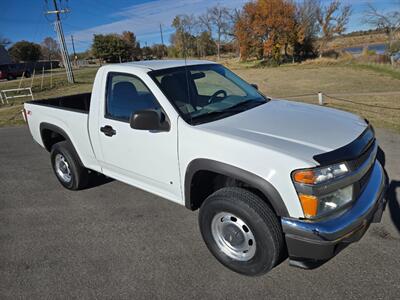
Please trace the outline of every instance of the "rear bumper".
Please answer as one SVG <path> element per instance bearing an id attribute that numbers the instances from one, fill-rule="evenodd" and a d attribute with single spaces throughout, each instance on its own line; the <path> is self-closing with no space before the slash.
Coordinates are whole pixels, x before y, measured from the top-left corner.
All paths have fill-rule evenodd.
<path id="1" fill-rule="evenodd" d="M 364 234 L 371 223 L 380 222 L 386 203 L 384 196 L 387 186 L 387 177 L 380 163 L 377 160 L 374 164 L 370 178 L 364 190 L 355 203 L 350 209 L 337 216 L 325 220 L 313 222 L 309 221 L 287 218 L 282 218 L 282 227 L 284 232 L 291 265 L 306 268 L 313 268 L 317 267 L 336 255 L 350 243 L 358 241 Z"/>

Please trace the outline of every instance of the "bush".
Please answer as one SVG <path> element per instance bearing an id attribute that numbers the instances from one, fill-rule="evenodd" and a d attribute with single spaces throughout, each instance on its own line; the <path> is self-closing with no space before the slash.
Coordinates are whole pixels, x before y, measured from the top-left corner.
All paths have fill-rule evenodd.
<path id="1" fill-rule="evenodd" d="M 329 50 L 322 53 L 322 55 L 323 58 L 329 58 L 338 59 L 338 58 L 340 54 L 338 51 L 334 50 Z"/>

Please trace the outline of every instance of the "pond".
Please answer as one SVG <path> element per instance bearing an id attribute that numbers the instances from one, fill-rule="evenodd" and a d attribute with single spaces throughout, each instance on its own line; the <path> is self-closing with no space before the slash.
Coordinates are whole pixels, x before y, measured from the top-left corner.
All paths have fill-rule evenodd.
<path id="1" fill-rule="evenodd" d="M 372 45 L 368 45 L 368 49 L 374 51 L 378 54 L 384 54 L 386 50 L 386 45 L 384 44 L 374 44 Z M 352 54 L 358 54 L 362 53 L 364 46 L 356 46 L 358 47 L 352 47 L 346 48 L 343 50 L 349 52 Z"/>

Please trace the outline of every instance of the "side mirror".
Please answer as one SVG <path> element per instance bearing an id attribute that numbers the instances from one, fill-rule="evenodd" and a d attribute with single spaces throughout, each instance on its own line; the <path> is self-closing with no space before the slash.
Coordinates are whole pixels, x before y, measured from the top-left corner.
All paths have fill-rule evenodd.
<path id="1" fill-rule="evenodd" d="M 258 85 L 253 83 L 254 84 L 250 84 L 251 86 L 258 90 Z"/>
<path id="2" fill-rule="evenodd" d="M 155 110 L 143 110 L 132 113 L 130 120 L 130 127 L 134 129 L 142 130 L 163 131 L 169 131 L 169 124 L 162 113 Z"/>

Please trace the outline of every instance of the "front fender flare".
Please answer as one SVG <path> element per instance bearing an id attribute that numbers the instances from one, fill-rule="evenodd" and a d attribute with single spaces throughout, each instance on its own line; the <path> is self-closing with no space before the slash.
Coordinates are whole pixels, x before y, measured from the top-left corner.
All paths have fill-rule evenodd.
<path id="1" fill-rule="evenodd" d="M 220 162 L 208 159 L 195 159 L 189 163 L 186 171 L 184 185 L 185 206 L 189 209 L 194 210 L 193 202 L 191 200 L 191 185 L 194 175 L 199 171 L 210 171 L 234 178 L 243 182 L 261 191 L 263 194 L 269 201 L 278 216 L 283 217 L 289 217 L 289 214 L 285 204 L 282 199 L 278 191 L 267 181 L 259 176 L 237 167 Z"/>

